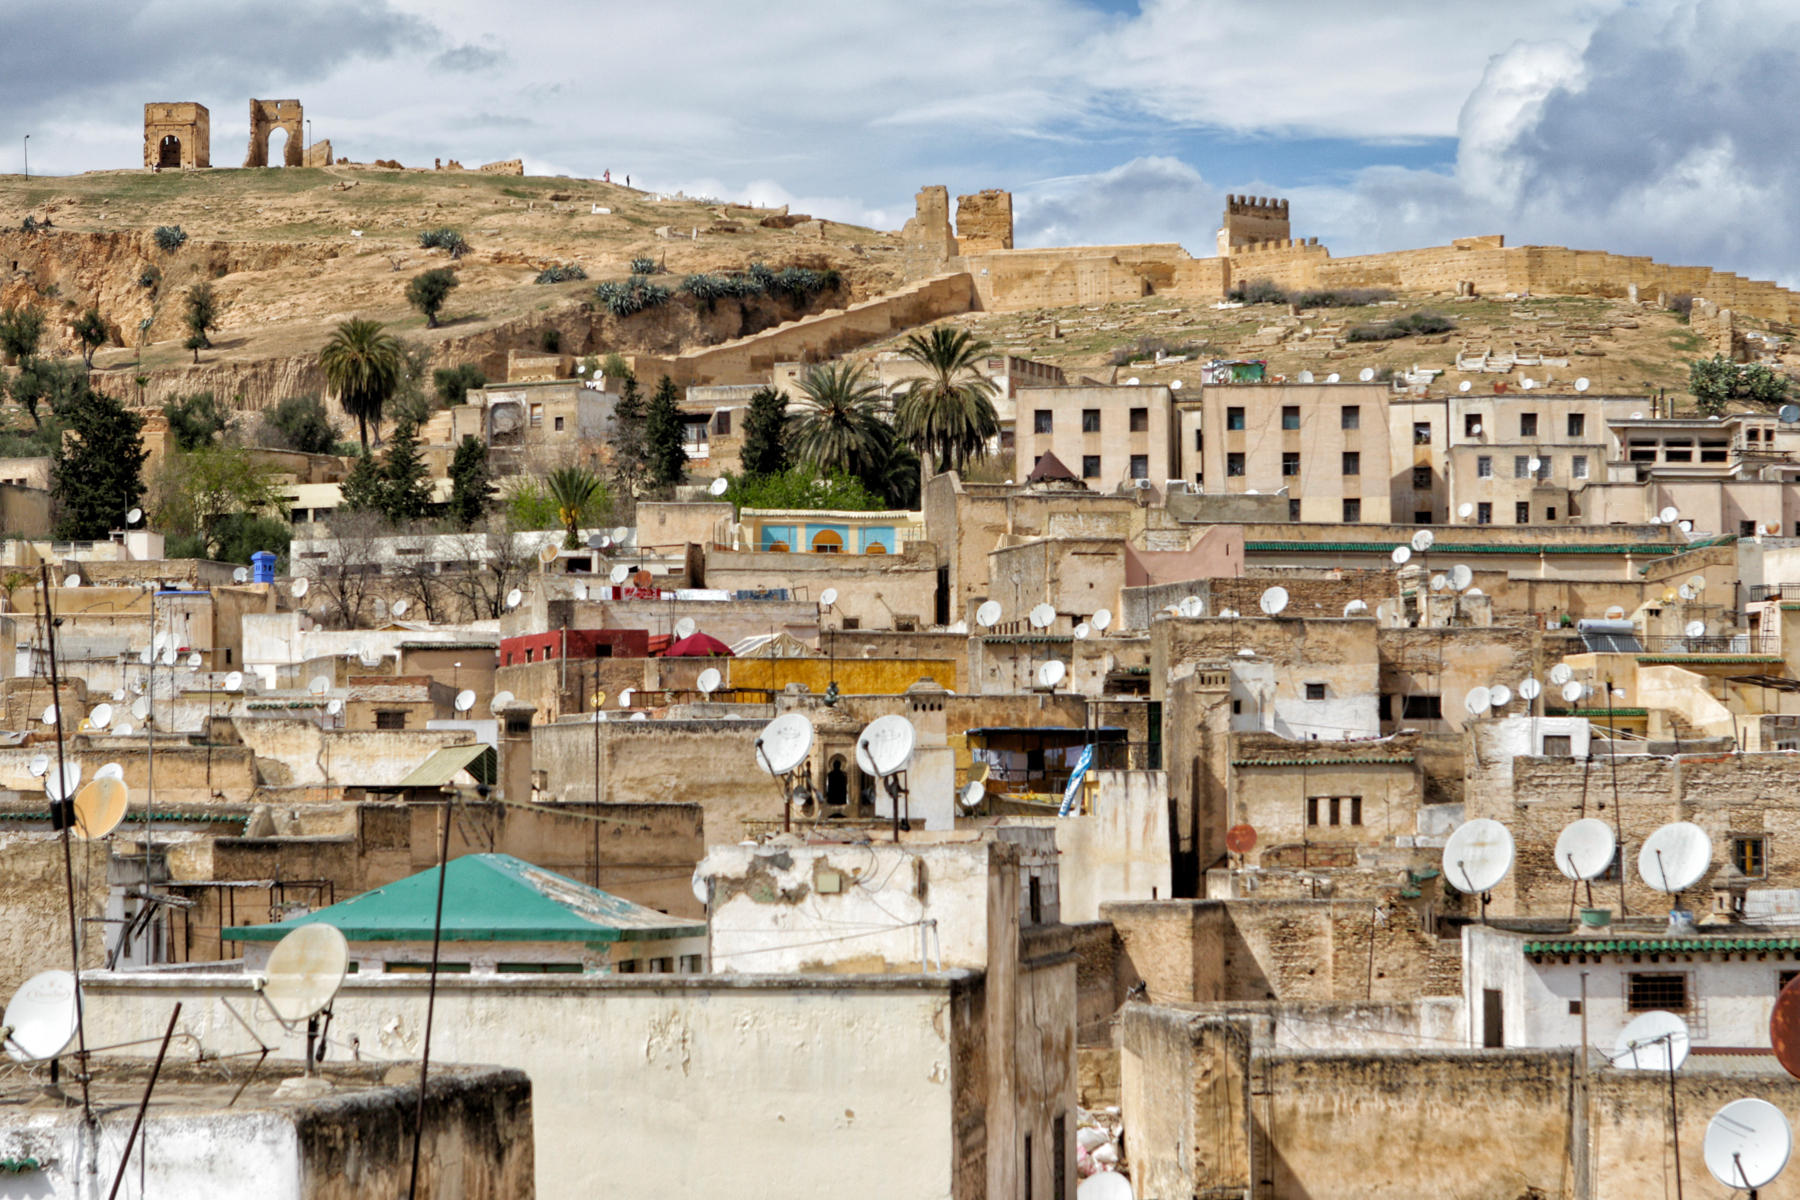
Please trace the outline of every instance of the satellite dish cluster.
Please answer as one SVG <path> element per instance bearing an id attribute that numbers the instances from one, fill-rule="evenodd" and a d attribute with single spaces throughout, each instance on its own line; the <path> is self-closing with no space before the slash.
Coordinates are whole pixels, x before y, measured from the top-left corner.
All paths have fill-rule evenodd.
<path id="1" fill-rule="evenodd" d="M 821 800 L 810 779 L 808 764 L 816 733 L 807 715 L 793 711 L 775 718 L 760 733 L 753 748 L 761 770 L 780 781 L 788 811 L 798 810 L 803 817 L 816 815 Z M 916 729 L 903 715 L 889 714 L 877 718 L 861 731 L 856 742 L 855 761 L 864 774 L 880 779 L 893 802 L 896 834 L 911 829 L 910 815 L 906 811 L 907 788 L 906 775 L 916 751 Z M 965 788 L 958 801 L 966 808 L 978 806 L 986 790 L 978 781 Z"/>

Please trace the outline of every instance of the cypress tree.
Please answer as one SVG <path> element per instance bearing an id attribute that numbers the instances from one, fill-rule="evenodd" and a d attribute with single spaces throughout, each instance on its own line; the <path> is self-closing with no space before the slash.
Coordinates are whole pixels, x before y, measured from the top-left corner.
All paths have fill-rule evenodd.
<path id="1" fill-rule="evenodd" d="M 660 486 L 679 484 L 685 477 L 687 460 L 682 423 L 678 405 L 678 392 L 670 377 L 664 375 L 650 401 L 644 423 L 644 435 L 648 472 L 653 482 Z"/>
<path id="2" fill-rule="evenodd" d="M 635 483 L 645 475 L 647 465 L 645 437 L 646 405 L 635 376 L 627 372 L 622 375 L 621 395 L 615 406 L 615 428 L 613 442 L 614 470 L 622 485 L 621 490 L 627 495 L 635 494 Z"/>
<path id="3" fill-rule="evenodd" d="M 59 441 L 52 456 L 53 483 L 52 492 L 57 514 L 56 537 L 91 541 L 106 538 L 111 530 L 123 526 L 126 512 L 138 503 L 144 490 L 140 469 L 148 456 L 140 441 L 143 419 L 124 408 L 118 400 L 92 390 L 83 381 L 57 409 L 70 435 Z"/>
<path id="4" fill-rule="evenodd" d="M 472 435 L 466 435 L 456 450 L 450 469 L 452 488 L 449 503 L 450 516 L 460 529 L 469 529 L 483 516 L 495 493 L 491 478 L 486 447 L 480 439 Z"/>
<path id="5" fill-rule="evenodd" d="M 785 440 L 785 429 L 787 418 L 787 396 L 773 387 L 762 387 L 751 396 L 744 424 L 744 441 L 741 456 L 742 470 L 749 477 L 777 475 L 786 470 L 789 464 Z"/>
<path id="6" fill-rule="evenodd" d="M 388 444 L 382 470 L 384 493 L 382 508 L 389 521 L 396 523 L 420 519 L 427 515 L 431 504 L 431 481 L 417 445 L 415 426 L 403 422 L 397 427 Z"/>

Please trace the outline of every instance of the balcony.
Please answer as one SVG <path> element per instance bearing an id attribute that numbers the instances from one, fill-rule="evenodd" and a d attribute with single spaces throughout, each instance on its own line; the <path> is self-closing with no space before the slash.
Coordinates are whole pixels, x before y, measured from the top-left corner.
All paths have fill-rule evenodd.
<path id="1" fill-rule="evenodd" d="M 1695 637 L 1654 635 L 1641 638 L 1642 654 L 1657 655 L 1743 655 L 1778 656 L 1782 653 L 1781 640 L 1778 636 L 1745 634 L 1710 635 Z"/>

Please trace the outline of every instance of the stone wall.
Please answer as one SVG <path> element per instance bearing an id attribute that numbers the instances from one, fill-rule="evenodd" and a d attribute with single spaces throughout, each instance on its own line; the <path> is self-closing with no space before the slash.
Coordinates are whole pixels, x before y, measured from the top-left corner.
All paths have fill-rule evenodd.
<path id="1" fill-rule="evenodd" d="M 286 139 L 281 166 L 301 166 L 305 159 L 305 140 L 303 107 L 298 99 L 265 100 L 252 98 L 249 102 L 249 143 L 244 167 L 248 168 L 269 166 L 268 156 L 270 135 L 277 130 L 285 131 Z"/>
<path id="2" fill-rule="evenodd" d="M 1286 199 L 1255 197 L 1244 195 L 1228 195 L 1219 236 L 1219 254 L 1228 256 L 1247 244 L 1288 241 L 1291 236 L 1289 217 L 1289 203 Z"/>
<path id="3" fill-rule="evenodd" d="M 175 162 L 166 165 L 188 168 L 210 168 L 210 116 L 206 106 L 193 102 L 154 102 L 144 105 L 144 166 L 151 169 L 160 165 L 163 138 L 172 137 L 179 141 L 179 147 L 174 149 Z"/>
<path id="4" fill-rule="evenodd" d="M 956 236 L 959 253 L 966 254 L 1013 249 L 1013 213 L 1011 192 L 988 188 L 976 194 L 959 196 L 957 200 Z"/>

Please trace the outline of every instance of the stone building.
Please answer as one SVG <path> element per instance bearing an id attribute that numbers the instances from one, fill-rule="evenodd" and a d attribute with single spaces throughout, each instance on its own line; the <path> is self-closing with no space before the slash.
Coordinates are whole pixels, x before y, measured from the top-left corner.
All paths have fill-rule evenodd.
<path id="1" fill-rule="evenodd" d="M 153 169 L 210 167 L 210 114 L 205 106 L 195 102 L 154 102 L 144 105 L 144 167 Z"/>

